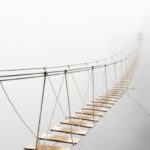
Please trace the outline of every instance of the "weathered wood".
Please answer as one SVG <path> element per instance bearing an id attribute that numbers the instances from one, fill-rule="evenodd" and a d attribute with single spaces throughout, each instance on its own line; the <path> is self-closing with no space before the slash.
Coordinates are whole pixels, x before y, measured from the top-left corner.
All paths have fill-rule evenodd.
<path id="1" fill-rule="evenodd" d="M 60 132 L 74 134 L 79 135 L 83 135 L 83 136 L 87 134 L 88 131 L 86 130 L 77 129 L 73 128 L 59 127 L 54 127 L 49 130 L 53 131 Z"/>
<path id="2" fill-rule="evenodd" d="M 88 128 L 90 128 L 94 127 L 95 124 L 92 122 L 76 121 L 72 120 L 71 121 L 70 123 L 70 119 L 66 119 L 65 121 L 61 122 L 63 124 L 76 126 Z"/>
<path id="3" fill-rule="evenodd" d="M 64 143 L 73 144 L 77 144 L 78 143 L 80 139 L 78 138 L 73 138 L 75 137 L 71 138 L 71 137 L 56 135 L 44 134 L 38 137 L 40 138 L 38 139 L 51 141 Z"/>
<path id="4" fill-rule="evenodd" d="M 37 149 L 36 149 L 36 145 L 35 144 L 31 144 L 29 145 L 23 149 L 26 150 L 35 150 L 35 149 L 38 150 L 72 150 L 69 148 L 67 148 L 55 146 L 43 145 L 37 145 Z"/>

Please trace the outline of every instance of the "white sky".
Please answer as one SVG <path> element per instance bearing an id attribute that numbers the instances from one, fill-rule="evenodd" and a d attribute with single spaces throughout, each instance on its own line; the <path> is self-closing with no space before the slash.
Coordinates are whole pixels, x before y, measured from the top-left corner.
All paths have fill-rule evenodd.
<path id="1" fill-rule="evenodd" d="M 118 0 L 107 0 L 103 1 L 95 0 L 82 0 L 72 1 L 68 0 L 44 1 L 35 0 L 25 1 L 16 0 L 12 1 L 10 0 L 0 1 L 0 51 L 1 53 L 0 68 L 6 68 L 48 66 L 60 64 L 64 64 L 84 62 L 97 59 L 100 59 L 122 49 L 131 43 L 141 28 L 142 22 L 142 17 L 144 16 L 146 4 L 144 1 L 136 0 L 128 0 L 124 1 Z"/>
<path id="2" fill-rule="evenodd" d="M 150 31 L 149 27 L 150 23 L 150 2 L 147 0 L 85 0 L 52 0 L 54 1 L 46 0 L 0 0 L 0 69 L 49 66 L 84 62 L 91 61 L 107 57 L 123 49 L 127 51 L 136 43 L 137 34 L 141 29 L 144 33 L 145 39 L 144 49 L 147 50 L 141 62 L 145 62 L 145 65 L 150 64 L 149 59 L 149 43 Z M 148 122 L 146 117 L 136 108 L 132 109 L 135 104 L 130 103 L 130 101 L 125 101 L 119 105 L 103 120 L 102 128 L 97 127 L 85 143 L 83 148 L 87 149 L 96 144 L 95 150 L 99 150 L 99 143 L 102 146 L 103 150 L 112 150 L 112 146 L 116 150 L 147 150 L 148 142 L 146 137 L 150 137 L 148 134 L 149 130 L 147 126 Z M 12 111 L 3 94 L 1 94 L 0 103 L 0 140 L 0 145 L 2 149 L 8 149 L 19 150 L 25 146 L 32 139 L 26 130 Z M 39 100 L 41 89 L 40 87 L 41 83 L 36 80 L 32 82 L 13 82 L 6 84 L 8 92 L 13 99 L 17 107 L 21 113 L 30 124 L 35 128 L 35 121 L 32 117 L 37 116 L 32 107 L 38 108 L 37 99 Z M 149 82 L 141 84 L 140 82 L 145 70 L 144 79 L 149 79 L 149 71 L 142 64 L 141 69 L 141 75 L 138 79 L 140 88 L 139 92 L 137 91 L 139 97 L 144 95 L 145 85 L 149 90 Z M 94 132 L 100 132 L 98 140 L 94 140 L 95 136 Z M 145 105 L 148 110 L 149 103 L 145 101 Z M 147 101 L 149 97 L 149 92 L 147 90 Z M 118 137 L 113 137 L 117 131 Z M 112 131 L 111 125 L 114 125 L 114 130 Z M 121 143 L 115 145 L 116 140 Z M 143 90 L 143 94 L 140 95 L 140 90 Z M 127 121 L 132 121 L 130 125 L 129 126 Z M 139 134 L 138 129 L 143 130 Z M 35 105 L 27 105 L 31 103 Z M 139 142 L 139 146 L 135 144 Z M 126 121 L 126 124 L 122 121 Z M 134 131 L 134 126 L 136 130 Z M 101 144 L 99 141 L 101 139 Z"/>

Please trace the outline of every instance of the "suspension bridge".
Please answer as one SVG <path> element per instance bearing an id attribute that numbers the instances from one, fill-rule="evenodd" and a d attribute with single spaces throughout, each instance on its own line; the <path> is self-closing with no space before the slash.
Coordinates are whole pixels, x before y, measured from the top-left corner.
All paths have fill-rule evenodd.
<path id="1" fill-rule="evenodd" d="M 132 78 L 136 69 L 138 58 L 139 48 L 135 48 L 134 50 L 122 58 L 116 58 L 116 55 L 112 56 L 109 62 L 105 59 L 92 62 L 77 64 L 68 65 L 52 67 L 36 68 L 13 69 L 11 70 L 0 70 L 0 85 L 6 97 L 12 108 L 20 120 L 26 128 L 34 137 L 35 141 L 30 142 L 34 144 L 30 144 L 24 147 L 24 150 L 71 150 L 79 143 L 81 139 L 88 135 L 89 130 L 95 127 L 95 126 L 108 111 L 113 108 L 113 107 L 127 91 L 132 81 Z M 8 92 L 5 87 L 4 82 L 8 82 L 16 80 L 24 80 L 33 79 L 36 78 L 43 78 L 42 92 L 39 111 L 38 118 L 38 122 L 36 132 L 31 128 L 21 115 L 12 101 L 10 97 Z M 54 107 L 52 105 L 52 114 L 48 114 L 46 115 L 51 116 L 48 123 L 48 128 L 45 133 L 41 133 L 42 123 L 42 117 L 44 108 L 44 104 L 46 89 L 46 83 L 48 82 L 54 95 L 55 99 Z M 72 78 L 76 91 L 82 104 L 80 107 L 80 110 L 72 111 L 74 106 L 72 104 L 72 96 L 71 92 L 74 91 L 70 85 L 69 78 Z M 82 87 L 85 89 L 85 99 L 84 97 L 79 84 L 76 79 L 76 75 L 82 74 L 82 78 L 84 78 L 83 72 L 88 76 L 88 80 L 85 86 Z M 54 118 L 55 112 L 57 106 L 58 106 L 63 116 L 64 120 L 60 120 L 59 123 L 54 126 L 51 126 Z M 62 78 L 58 92 L 56 90 L 52 82 L 51 77 L 61 76 Z M 64 108 L 61 103 L 60 98 L 60 94 L 63 87 L 64 91 L 63 101 L 67 107 Z M 103 91 L 101 90 L 102 83 L 103 81 L 105 89 Z M 102 65 L 99 63 L 103 61 Z M 103 79 L 102 77 L 100 74 L 103 74 Z M 111 79 L 111 84 L 110 81 L 110 77 Z"/>

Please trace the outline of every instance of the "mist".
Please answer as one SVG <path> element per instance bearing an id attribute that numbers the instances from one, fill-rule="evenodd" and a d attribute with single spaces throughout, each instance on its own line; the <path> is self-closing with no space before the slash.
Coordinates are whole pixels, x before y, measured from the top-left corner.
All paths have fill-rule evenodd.
<path id="1" fill-rule="evenodd" d="M 29 0 L 24 1 L 14 0 L 15 1 L 6 0 L 0 2 L 0 50 L 1 54 L 0 63 L 0 70 L 7 69 L 22 68 L 43 67 L 81 63 L 99 60 L 113 55 L 118 52 L 122 51 L 121 55 L 116 56 L 120 59 L 131 51 L 137 46 L 138 33 L 141 32 L 143 36 L 140 55 L 140 60 L 131 87 L 135 88 L 128 91 L 143 107 L 148 113 L 150 111 L 149 93 L 150 81 L 149 77 L 150 73 L 149 65 L 150 65 L 149 53 L 150 43 L 149 45 L 150 33 L 150 2 L 146 0 L 128 0 L 124 1 L 116 0 L 107 0 L 103 1 L 93 0 L 78 0 L 74 1 L 64 0 L 49 1 Z M 88 150 L 92 149 L 99 150 L 150 150 L 150 117 L 134 102 L 133 102 L 126 93 L 121 99 L 89 133 L 75 149 Z M 36 132 L 38 119 L 39 109 L 41 97 L 43 79 L 36 79 L 32 80 L 5 82 L 4 85 L 16 107 L 23 117 L 29 124 L 32 129 Z M 22 149 L 27 145 L 35 142 L 35 139 L 26 129 L 15 114 L 7 101 L 2 89 L 0 89 L 0 143 L 1 149 L 8 149 L 18 150 Z M 47 129 L 47 122 L 50 118 L 55 101 L 55 96 L 47 82 L 46 87 L 46 92 L 42 124 L 41 133 Z M 70 76 L 70 82 L 72 101 L 72 113 L 80 109 L 81 103 L 79 96 L 75 90 Z M 83 94 L 86 90 L 84 86 L 87 86 L 88 77 L 87 73 L 75 75 Z M 51 79 L 57 92 L 58 92 L 63 76 L 58 77 L 52 77 Z M 63 118 L 59 106 L 52 126 L 57 125 Z M 64 87 L 60 96 L 62 100 L 60 104 L 65 108 L 67 113 L 66 103 L 64 95 L 65 89 Z M 104 90 L 104 84 L 98 84 L 103 82 L 99 79 L 97 83 L 97 88 L 102 91 Z M 90 94 L 87 99 L 91 99 Z"/>

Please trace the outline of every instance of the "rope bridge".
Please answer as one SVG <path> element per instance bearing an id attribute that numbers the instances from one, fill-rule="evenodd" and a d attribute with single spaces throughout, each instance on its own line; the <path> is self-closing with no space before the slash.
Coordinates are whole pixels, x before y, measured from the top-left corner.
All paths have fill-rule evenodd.
<path id="1" fill-rule="evenodd" d="M 10 70 L 0 70 L 1 75 L 0 76 L 0 85 L 8 101 L 16 114 L 20 120 L 30 133 L 34 136 L 35 140 L 34 144 L 30 144 L 23 149 L 28 150 L 71 150 L 80 142 L 81 138 L 84 138 L 88 133 L 101 119 L 119 100 L 126 92 L 128 89 L 135 71 L 138 60 L 138 47 L 129 54 L 123 58 L 119 59 L 116 59 L 116 55 L 111 57 L 111 62 L 108 62 L 107 59 L 92 62 L 53 67 L 35 68 L 14 69 Z M 35 78 L 43 78 L 42 92 L 39 113 L 37 128 L 36 134 L 32 129 L 19 113 L 8 94 L 3 83 L 16 80 L 23 80 L 32 79 Z M 50 114 L 51 117 L 48 124 L 48 128 L 45 133 L 41 134 L 42 115 L 44 107 L 43 108 L 46 89 L 46 85 L 47 81 L 51 88 L 56 100 L 52 110 L 52 114 Z M 73 106 L 71 102 L 72 101 L 72 97 L 70 93 L 72 89 L 69 81 L 69 77 L 71 77 L 75 88 L 81 101 L 82 105 L 80 110 L 75 112 L 72 111 Z M 87 87 L 84 87 L 86 92 L 84 97 L 81 91 L 79 84 L 76 79 L 75 75 L 83 73 L 87 73 L 88 77 Z M 63 116 L 64 120 L 61 120 L 59 125 L 52 127 L 51 128 L 57 104 Z M 52 76 L 62 76 L 58 93 L 57 93 L 51 80 Z M 64 84 L 67 110 L 65 110 L 60 102 L 60 94 Z M 103 85 L 98 83 L 101 78 L 105 86 L 103 93 L 97 88 L 97 83 L 100 88 Z M 88 102 L 88 95 L 90 95 L 90 101 Z M 104 64 L 100 64 L 103 60 Z M 23 73 L 17 73 L 23 71 Z M 65 112 L 65 111 L 67 111 L 67 116 Z M 4 73 L 7 72 L 7 74 Z"/>

